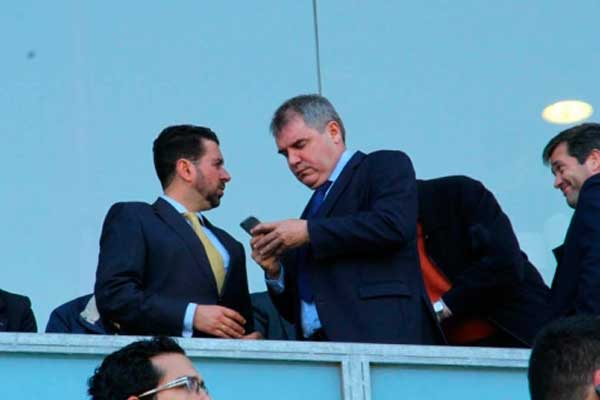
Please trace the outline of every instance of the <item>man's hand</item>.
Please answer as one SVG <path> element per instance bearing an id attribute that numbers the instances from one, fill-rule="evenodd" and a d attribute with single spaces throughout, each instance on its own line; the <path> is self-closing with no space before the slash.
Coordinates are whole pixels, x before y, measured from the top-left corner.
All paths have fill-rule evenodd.
<path id="1" fill-rule="evenodd" d="M 247 322 L 239 313 L 231 309 L 222 306 L 214 305 L 198 305 L 195 310 L 193 322 L 194 328 L 202 332 L 215 336 L 225 338 L 242 338 L 245 332 L 243 325 Z"/>
<path id="2" fill-rule="evenodd" d="M 263 339 L 263 335 L 258 331 L 255 331 L 247 335 L 245 335 L 240 339 L 247 340 L 259 340 Z"/>
<path id="3" fill-rule="evenodd" d="M 291 219 L 287 220 L 268 223 L 261 223 L 252 229 L 253 238 L 251 241 L 251 248 L 259 253 L 258 254 L 264 258 L 277 257 L 286 251 L 300 246 L 309 242 L 309 238 L 306 220 L 296 219 Z"/>
<path id="4" fill-rule="evenodd" d="M 268 278 L 275 280 L 279 279 L 281 267 L 280 263 L 278 258 L 274 256 L 268 257 L 264 257 L 259 254 L 257 250 L 253 249 L 251 255 L 254 261 L 261 266 L 265 272 Z M 252 247 L 252 241 L 251 244 Z"/>

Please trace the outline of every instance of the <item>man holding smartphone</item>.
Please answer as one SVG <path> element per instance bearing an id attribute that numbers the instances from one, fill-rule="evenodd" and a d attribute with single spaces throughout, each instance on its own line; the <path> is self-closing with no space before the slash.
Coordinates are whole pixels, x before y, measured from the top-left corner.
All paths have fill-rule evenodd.
<path id="1" fill-rule="evenodd" d="M 278 151 L 286 160 L 295 177 L 314 192 L 301 218 L 259 224 L 252 231 L 252 256 L 266 272 L 268 286 L 274 303 L 285 318 L 295 324 L 298 336 L 307 340 L 329 340 L 333 341 L 430 344 L 438 342 L 438 332 L 430 302 L 425 295 L 416 246 L 417 194 L 414 173 L 410 159 L 401 151 L 379 151 L 369 154 L 347 150 L 343 122 L 329 101 L 320 95 L 301 95 L 288 100 L 275 112 L 271 125 Z"/>

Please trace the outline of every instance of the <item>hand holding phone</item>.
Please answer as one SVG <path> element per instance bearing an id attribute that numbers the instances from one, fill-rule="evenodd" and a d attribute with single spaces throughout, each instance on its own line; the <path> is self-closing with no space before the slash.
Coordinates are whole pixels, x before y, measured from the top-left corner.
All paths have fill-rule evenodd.
<path id="1" fill-rule="evenodd" d="M 254 227 L 260 223 L 260 222 L 257 218 L 253 216 L 250 216 L 244 220 L 240 223 L 240 225 L 248 234 L 252 235 L 251 231 Z"/>

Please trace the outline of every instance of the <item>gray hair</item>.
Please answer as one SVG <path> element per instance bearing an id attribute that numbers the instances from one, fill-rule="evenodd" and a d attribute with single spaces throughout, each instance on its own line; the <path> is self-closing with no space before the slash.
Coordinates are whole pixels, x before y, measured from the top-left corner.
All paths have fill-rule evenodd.
<path id="1" fill-rule="evenodd" d="M 315 94 L 301 95 L 292 98 L 283 103 L 275 112 L 270 125 L 270 130 L 274 137 L 277 137 L 282 129 L 295 118 L 301 117 L 306 125 L 322 133 L 329 122 L 333 121 L 337 122 L 340 127 L 343 141 L 345 141 L 345 129 L 342 121 L 334 107 L 325 97 Z"/>

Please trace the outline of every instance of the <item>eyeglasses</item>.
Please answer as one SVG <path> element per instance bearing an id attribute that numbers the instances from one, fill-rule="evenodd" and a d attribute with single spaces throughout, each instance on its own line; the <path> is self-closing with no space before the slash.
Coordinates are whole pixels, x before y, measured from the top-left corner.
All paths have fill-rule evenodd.
<path id="1" fill-rule="evenodd" d="M 172 381 L 145 392 L 137 396 L 139 398 L 145 397 L 162 391 L 182 386 L 185 386 L 188 392 L 193 393 L 200 394 L 201 391 L 208 395 L 208 390 L 206 386 L 204 381 L 200 381 L 197 377 L 193 376 L 182 376 Z"/>

